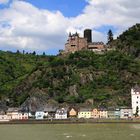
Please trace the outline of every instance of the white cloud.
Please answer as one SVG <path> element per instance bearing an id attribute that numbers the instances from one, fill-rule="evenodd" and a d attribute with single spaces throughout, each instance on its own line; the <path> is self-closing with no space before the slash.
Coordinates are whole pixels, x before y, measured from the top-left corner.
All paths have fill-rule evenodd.
<path id="1" fill-rule="evenodd" d="M 46 50 L 52 48 L 50 47 L 59 48 L 63 48 L 63 46 L 61 46 L 64 42 L 66 38 L 66 30 L 68 25 L 68 21 L 59 11 L 51 12 L 47 10 L 41 10 L 28 3 L 21 1 L 14 1 L 8 9 L 1 10 L 0 15 L 0 34 L 1 32 L 0 40 L 0 46 L 4 46 L 8 48 L 11 47 L 19 49 L 40 50 Z"/>
<path id="2" fill-rule="evenodd" d="M 51 11 L 37 8 L 29 3 L 22 1 L 14 0 L 11 4 L 9 8 L 1 9 L 0 12 L 0 47 L 11 48 L 21 49 L 36 50 L 42 50 L 42 51 L 51 49 L 62 49 L 66 40 L 68 31 L 77 32 L 82 36 L 83 31 L 85 28 L 89 28 L 93 29 L 93 41 L 106 41 L 106 33 L 98 32 L 97 29 L 103 26 L 112 26 L 117 29 L 115 35 L 117 35 L 130 26 L 136 23 L 140 22 L 140 0 L 135 0 L 135 2 L 131 0 L 85 0 L 89 3 L 83 10 L 83 12 L 76 17 L 72 17 L 70 18 L 64 17 L 62 13 L 58 11 Z M 4 0 L 0 0 L 0 2 L 4 2 Z"/>
<path id="3" fill-rule="evenodd" d="M 88 0 L 89 4 L 89 5 L 86 6 L 82 14 L 76 17 L 73 21 L 73 22 L 76 26 L 80 26 L 99 27 L 103 25 L 111 25 L 119 27 L 127 27 L 132 25 L 136 23 L 136 22 L 140 22 L 140 2 L 139 0 L 135 0 L 135 2 L 131 0 Z"/>
<path id="4" fill-rule="evenodd" d="M 0 4 L 4 4 L 8 3 L 9 0 L 0 0 Z"/>

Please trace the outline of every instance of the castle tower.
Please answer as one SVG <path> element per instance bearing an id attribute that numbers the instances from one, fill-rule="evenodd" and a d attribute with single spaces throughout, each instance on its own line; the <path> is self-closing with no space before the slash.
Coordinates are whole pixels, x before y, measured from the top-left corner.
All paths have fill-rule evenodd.
<path id="1" fill-rule="evenodd" d="M 84 38 L 86 38 L 88 43 L 91 43 L 92 41 L 92 30 L 90 29 L 85 29 L 84 32 Z"/>

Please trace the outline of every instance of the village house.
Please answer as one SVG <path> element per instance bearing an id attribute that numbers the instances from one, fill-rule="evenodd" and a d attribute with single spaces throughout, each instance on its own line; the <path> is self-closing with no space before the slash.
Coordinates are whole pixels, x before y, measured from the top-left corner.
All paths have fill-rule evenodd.
<path id="1" fill-rule="evenodd" d="M 6 115 L 7 114 L 3 111 L 0 111 L 0 121 L 10 121 L 11 119 L 11 117 Z"/>
<path id="2" fill-rule="evenodd" d="M 41 111 L 36 111 L 35 114 L 35 118 L 36 120 L 40 120 L 44 119 L 44 111 L 40 110 Z"/>
<path id="3" fill-rule="evenodd" d="M 80 108 L 79 112 L 78 113 L 78 118 L 91 118 L 91 114 L 92 110 L 89 108 Z"/>
<path id="4" fill-rule="evenodd" d="M 0 122 L 3 121 L 10 121 L 11 120 L 11 116 L 5 115 L 7 114 L 3 115 L 0 114 Z"/>
<path id="5" fill-rule="evenodd" d="M 96 119 L 99 118 L 100 118 L 100 113 L 98 109 L 96 108 L 94 108 L 91 113 L 91 117 Z"/>
<path id="6" fill-rule="evenodd" d="M 133 117 L 132 113 L 132 109 L 130 108 L 121 108 L 120 111 L 120 117 L 121 119 L 125 119 L 132 118 Z"/>
<path id="7" fill-rule="evenodd" d="M 12 120 L 17 120 L 21 119 L 22 116 L 19 114 L 19 108 L 8 108 L 7 112 L 7 116 L 11 117 Z"/>
<path id="8" fill-rule="evenodd" d="M 55 114 L 56 114 L 57 107 L 52 105 L 46 105 L 44 108 L 44 117 L 50 119 L 55 118 Z"/>
<path id="9" fill-rule="evenodd" d="M 29 118 L 35 118 L 35 113 L 37 112 L 33 112 L 29 111 L 28 116 L 29 114 Z"/>
<path id="10" fill-rule="evenodd" d="M 107 110 L 105 109 L 99 109 L 100 118 L 108 118 Z"/>
<path id="11" fill-rule="evenodd" d="M 110 108 L 109 110 L 108 108 L 108 112 L 107 115 L 108 113 L 108 118 L 111 119 L 119 119 L 120 117 L 120 109 L 119 108 L 113 109 L 115 108 Z"/>
<path id="12" fill-rule="evenodd" d="M 136 110 L 138 110 L 138 116 L 140 116 L 140 87 L 137 85 L 135 85 L 131 90 L 131 100 L 132 110 L 133 114 L 136 114 Z"/>
<path id="13" fill-rule="evenodd" d="M 70 118 L 77 117 L 78 113 L 77 109 L 73 107 L 71 107 L 70 106 L 68 115 Z"/>
<path id="14" fill-rule="evenodd" d="M 8 108 L 6 115 L 13 120 L 27 120 L 28 118 L 28 113 L 26 112 L 21 112 L 20 108 Z"/>
<path id="15" fill-rule="evenodd" d="M 55 119 L 67 119 L 68 114 L 67 113 L 68 109 L 67 111 L 67 108 L 61 108 L 56 110 Z"/>

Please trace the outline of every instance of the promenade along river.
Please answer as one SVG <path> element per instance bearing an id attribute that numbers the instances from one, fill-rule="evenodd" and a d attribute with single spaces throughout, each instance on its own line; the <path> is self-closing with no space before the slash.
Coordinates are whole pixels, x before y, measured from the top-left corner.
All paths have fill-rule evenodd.
<path id="1" fill-rule="evenodd" d="M 24 125 L 0 125 L 0 140 L 133 140 L 140 140 L 140 124 L 127 124 L 123 123 L 125 124 L 44 124 Z"/>

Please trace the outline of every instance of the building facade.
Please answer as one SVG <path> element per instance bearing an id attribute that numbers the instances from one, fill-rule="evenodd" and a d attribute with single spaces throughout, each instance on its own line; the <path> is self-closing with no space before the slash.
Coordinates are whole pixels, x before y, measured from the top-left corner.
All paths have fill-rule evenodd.
<path id="1" fill-rule="evenodd" d="M 136 114 L 136 110 L 138 109 L 138 114 L 140 117 L 140 87 L 137 85 L 135 86 L 131 89 L 131 100 L 132 110 L 133 114 Z"/>
<path id="2" fill-rule="evenodd" d="M 87 40 L 88 39 L 79 37 L 79 35 L 77 33 L 72 35 L 70 34 L 66 44 L 65 45 L 65 53 L 73 53 L 80 50 L 86 50 L 87 48 Z"/>
<path id="3" fill-rule="evenodd" d="M 44 119 L 44 111 L 36 111 L 35 115 L 35 119 L 40 120 Z"/>
<path id="4" fill-rule="evenodd" d="M 87 108 L 81 108 L 78 113 L 78 118 L 91 118 L 91 116 L 92 110 Z"/>
<path id="5" fill-rule="evenodd" d="M 67 119 L 68 114 L 67 113 L 67 109 L 63 108 L 58 109 L 56 110 L 55 119 Z"/>
<path id="6" fill-rule="evenodd" d="M 97 119 L 95 118 L 100 118 L 100 111 L 96 108 L 92 110 L 91 117 Z"/>
<path id="7" fill-rule="evenodd" d="M 107 114 L 108 116 L 108 118 L 113 119 L 119 119 L 120 117 L 120 108 L 116 108 L 114 109 L 109 109 Z"/>
<path id="8" fill-rule="evenodd" d="M 74 108 L 70 108 L 69 113 L 69 117 L 73 118 L 71 117 L 77 117 L 77 113 L 78 114 L 76 109 Z"/>
<path id="9" fill-rule="evenodd" d="M 132 116 L 132 109 L 130 108 L 121 108 L 120 111 L 120 117 L 121 119 L 125 119 L 132 118 L 133 114 Z"/>
<path id="10" fill-rule="evenodd" d="M 99 112 L 100 118 L 108 118 L 107 110 L 105 109 L 100 109 Z"/>
<path id="11" fill-rule="evenodd" d="M 80 37 L 78 33 L 72 34 L 70 32 L 69 37 L 66 44 L 65 45 L 65 50 L 60 52 L 62 54 L 73 53 L 77 51 L 84 50 L 88 50 L 98 53 L 103 53 L 106 49 L 105 44 L 102 42 L 92 42 L 92 31 L 91 29 L 88 29 L 84 30 L 84 37 Z"/>

